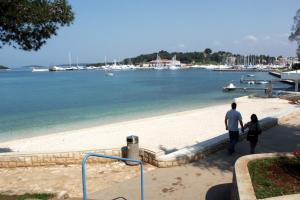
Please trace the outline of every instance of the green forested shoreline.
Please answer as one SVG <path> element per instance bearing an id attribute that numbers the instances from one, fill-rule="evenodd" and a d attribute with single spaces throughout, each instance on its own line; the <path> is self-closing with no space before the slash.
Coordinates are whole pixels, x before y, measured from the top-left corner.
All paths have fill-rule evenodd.
<path id="1" fill-rule="evenodd" d="M 211 49 L 207 48 L 202 52 L 174 52 L 170 53 L 166 51 L 162 50 L 156 53 L 146 54 L 142 54 L 136 57 L 131 58 L 127 58 L 123 60 L 124 64 L 139 64 L 146 63 L 152 60 L 156 60 L 157 55 L 159 55 L 161 59 L 171 59 L 175 54 L 177 59 L 183 63 L 190 64 L 225 64 L 230 57 L 234 57 L 236 64 L 244 64 L 244 60 L 251 59 L 253 63 L 251 64 L 270 64 L 274 62 L 277 58 L 266 55 L 248 55 L 246 56 L 238 54 L 234 54 L 230 52 L 222 51 L 214 52 L 213 53 Z"/>
<path id="2" fill-rule="evenodd" d="M 176 55 L 176 59 L 182 63 L 189 64 L 227 64 L 229 59 L 234 58 L 234 64 L 238 65 L 240 64 L 244 64 L 250 61 L 251 64 L 273 64 L 278 58 L 267 55 L 248 55 L 234 54 L 230 52 L 222 51 L 213 52 L 211 49 L 207 48 L 201 52 L 200 51 L 188 52 L 170 52 L 162 50 L 161 51 L 148 54 L 142 54 L 138 56 L 129 58 L 126 58 L 120 63 L 125 64 L 129 64 L 140 65 L 156 59 L 158 55 L 162 59 L 172 59 L 173 56 Z M 91 64 L 87 64 L 89 65 L 100 66 L 105 64 L 103 63 L 95 63 Z"/>

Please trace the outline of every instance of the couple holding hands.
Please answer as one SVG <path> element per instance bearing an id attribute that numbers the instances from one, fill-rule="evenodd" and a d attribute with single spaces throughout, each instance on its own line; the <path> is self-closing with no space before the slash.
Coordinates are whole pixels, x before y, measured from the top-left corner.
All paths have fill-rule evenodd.
<path id="1" fill-rule="evenodd" d="M 256 144 L 257 146 L 258 139 L 258 135 L 260 135 L 262 131 L 257 118 L 256 114 L 252 114 L 250 118 L 250 121 L 244 125 L 243 123 L 241 113 L 236 110 L 237 104 L 232 102 L 231 106 L 231 110 L 228 111 L 225 116 L 225 126 L 227 131 L 228 129 L 229 133 L 229 137 L 230 141 L 228 150 L 230 155 L 231 154 L 235 152 L 235 146 L 239 139 L 239 134 L 238 123 L 240 124 L 242 132 L 247 129 L 247 140 L 249 141 L 250 145 L 250 153 L 254 155 Z"/>

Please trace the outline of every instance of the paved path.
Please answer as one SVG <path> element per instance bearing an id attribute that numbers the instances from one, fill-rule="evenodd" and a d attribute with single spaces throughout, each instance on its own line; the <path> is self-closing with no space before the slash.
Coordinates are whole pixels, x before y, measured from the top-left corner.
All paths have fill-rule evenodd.
<path id="1" fill-rule="evenodd" d="M 226 150 L 222 150 L 202 160 L 182 166 L 171 168 L 162 168 L 149 172 L 145 174 L 145 199 L 153 199 L 158 200 L 162 199 L 171 200 L 225 200 L 229 199 L 231 186 L 233 165 L 238 157 L 248 154 L 249 148 L 247 141 L 244 141 L 239 143 L 236 149 L 238 152 L 231 156 L 228 155 Z M 282 124 L 275 127 L 263 133 L 257 148 L 257 153 L 268 152 L 283 152 L 292 151 L 297 148 L 300 149 L 300 114 L 291 117 Z M 123 200 L 126 199 L 130 200 L 139 199 L 140 195 L 139 188 L 139 177 L 117 184 L 113 187 L 91 194 L 87 197 L 91 199 Z"/>

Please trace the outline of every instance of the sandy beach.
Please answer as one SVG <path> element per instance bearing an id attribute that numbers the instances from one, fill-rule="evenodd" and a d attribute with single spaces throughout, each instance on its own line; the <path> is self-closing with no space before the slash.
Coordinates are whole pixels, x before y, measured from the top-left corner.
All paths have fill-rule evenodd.
<path id="1" fill-rule="evenodd" d="M 226 132 L 224 125 L 224 115 L 230 108 L 230 104 L 224 104 L 215 106 L 199 109 L 146 118 L 82 129 L 35 137 L 16 140 L 0 143 L 0 148 L 8 148 L 15 152 L 54 152 L 61 151 L 84 150 L 102 149 L 119 148 L 126 145 L 126 137 L 129 135 L 135 135 L 139 136 L 140 146 L 156 152 L 163 152 L 167 153 L 176 150 L 193 145 L 200 142 L 217 136 Z M 269 99 L 265 99 L 242 97 L 235 100 L 237 103 L 237 110 L 241 112 L 244 122 L 249 121 L 251 113 L 256 113 L 260 119 L 272 116 L 281 115 L 299 109 L 296 105 L 292 105 L 285 100 L 275 98 Z"/>

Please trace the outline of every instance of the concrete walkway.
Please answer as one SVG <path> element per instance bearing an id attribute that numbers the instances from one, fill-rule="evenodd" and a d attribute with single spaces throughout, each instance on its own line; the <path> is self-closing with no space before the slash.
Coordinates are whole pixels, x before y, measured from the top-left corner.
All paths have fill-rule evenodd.
<path id="1" fill-rule="evenodd" d="M 230 195 L 233 165 L 238 157 L 248 154 L 249 150 L 249 145 L 246 140 L 238 144 L 236 150 L 238 152 L 231 156 L 228 155 L 226 150 L 222 150 L 202 160 L 182 166 L 171 168 L 160 168 L 145 174 L 145 199 L 153 199 L 158 200 L 162 199 L 173 200 L 221 200 L 219 199 L 225 200 L 230 199 Z M 263 133 L 259 140 L 260 140 L 257 148 L 257 153 L 268 152 L 289 152 L 300 148 L 300 114 L 291 117 L 281 124 Z M 115 185 L 115 186 L 92 194 L 88 194 L 88 199 L 122 200 L 126 199 L 131 200 L 140 199 L 140 193 L 139 189 L 140 179 L 138 177 Z"/>

